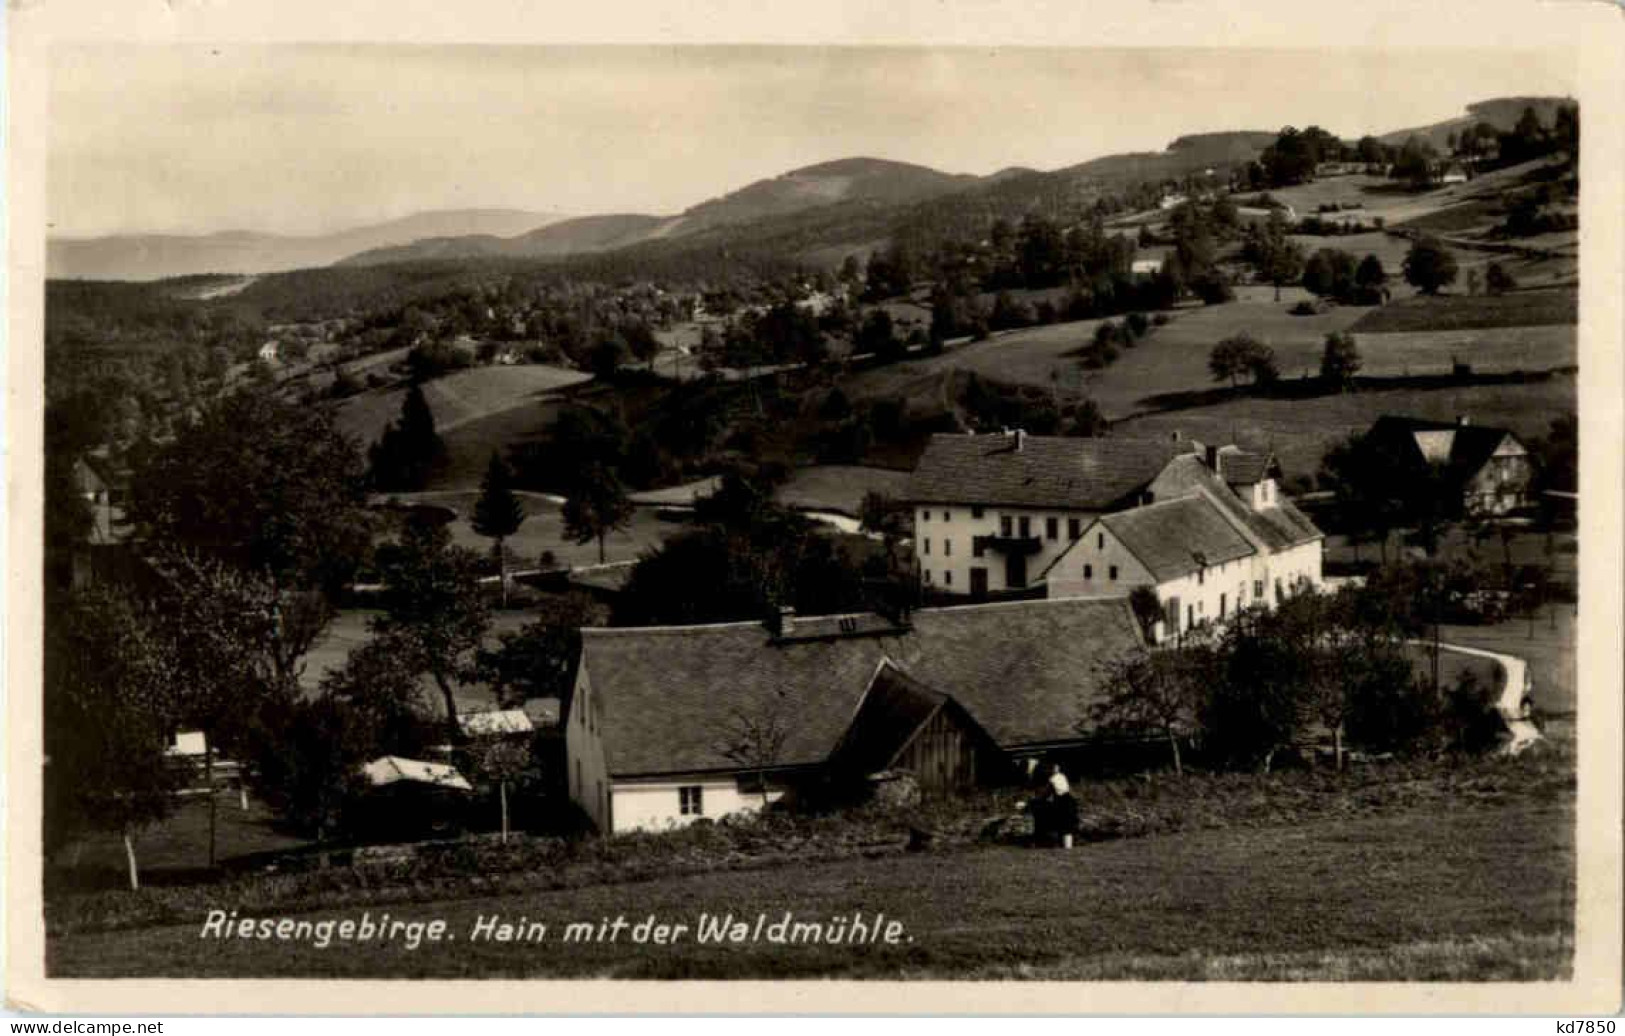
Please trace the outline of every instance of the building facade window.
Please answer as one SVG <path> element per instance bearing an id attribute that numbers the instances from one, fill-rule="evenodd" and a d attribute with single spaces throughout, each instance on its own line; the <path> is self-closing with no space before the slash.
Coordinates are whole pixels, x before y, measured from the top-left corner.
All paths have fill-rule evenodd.
<path id="1" fill-rule="evenodd" d="M 942 520 L 945 522 L 951 521 L 951 512 L 945 510 L 942 514 Z"/>
<path id="2" fill-rule="evenodd" d="M 1081 536 L 1081 523 L 1080 519 L 1074 518 L 1068 518 L 1068 538 L 1072 541 L 1077 541 Z"/>
<path id="3" fill-rule="evenodd" d="M 1254 599 L 1262 599 L 1264 596 L 1264 580 L 1254 580 Z"/>
<path id="4" fill-rule="evenodd" d="M 1000 524 L 1001 536 L 1009 539 L 1012 535 L 1012 521 L 1011 517 L 1007 515 L 1000 516 Z"/>
<path id="5" fill-rule="evenodd" d="M 1104 550 L 1104 534 L 1100 532 L 1097 536 L 1097 550 Z"/>
<path id="6" fill-rule="evenodd" d="M 931 553 L 931 541 L 929 537 L 923 539 L 922 544 L 922 553 L 928 557 Z"/>
<path id="7" fill-rule="evenodd" d="M 1114 565 L 1109 566 L 1109 580 L 1114 581 L 1118 580 L 1118 566 Z"/>
<path id="8" fill-rule="evenodd" d="M 1086 563 L 1083 567 L 1083 575 L 1086 580 L 1092 579 L 1092 565 Z"/>
<path id="9" fill-rule="evenodd" d="M 981 519 L 984 515 L 984 507 L 977 506 L 972 508 L 972 515 L 973 519 Z"/>
<path id="10" fill-rule="evenodd" d="M 1051 540 L 1059 539 L 1059 520 L 1055 517 L 1048 517 L 1046 520 L 1046 537 Z"/>
<path id="11" fill-rule="evenodd" d="M 950 570 L 945 570 L 944 575 L 944 586 L 952 586 L 953 582 L 952 577 L 954 573 Z"/>
<path id="12" fill-rule="evenodd" d="M 1021 516 L 1018 521 L 1019 532 L 1020 538 L 1029 538 L 1031 535 L 1031 519 L 1027 516 Z"/>
<path id="13" fill-rule="evenodd" d="M 703 787 L 698 785 L 683 786 L 678 789 L 679 795 L 680 815 L 687 816 L 703 816 Z"/>
<path id="14" fill-rule="evenodd" d="M 944 537 L 943 544 L 943 555 L 946 557 L 952 555 L 952 540 Z"/>
<path id="15" fill-rule="evenodd" d="M 922 522 L 928 522 L 930 518 L 930 510 L 922 510 L 920 516 Z"/>

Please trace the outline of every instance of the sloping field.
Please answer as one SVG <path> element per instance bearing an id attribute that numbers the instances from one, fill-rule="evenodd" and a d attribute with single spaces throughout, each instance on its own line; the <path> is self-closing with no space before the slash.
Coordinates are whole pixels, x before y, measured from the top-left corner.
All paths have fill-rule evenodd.
<path id="1" fill-rule="evenodd" d="M 1357 332 L 1406 332 L 1556 325 L 1576 325 L 1578 321 L 1578 290 L 1571 288 L 1558 290 L 1518 291 L 1497 296 L 1456 294 L 1433 296 L 1417 296 L 1377 308 L 1364 315 L 1351 329 Z"/>
<path id="2" fill-rule="evenodd" d="M 1470 365 L 1475 373 L 1535 372 L 1578 366 L 1577 329 L 1571 325 L 1552 325 L 1532 327 L 1501 327 L 1472 330 L 1426 331 L 1395 333 L 1357 333 L 1356 340 L 1362 359 L 1362 376 L 1394 376 L 1448 373 L 1456 361 Z"/>
<path id="3" fill-rule="evenodd" d="M 859 516 L 863 497 L 872 491 L 895 499 L 901 492 L 910 472 L 880 468 L 844 465 L 819 465 L 797 469 L 775 495 L 780 503 L 796 509 L 837 512 L 855 517 Z"/>
<path id="4" fill-rule="evenodd" d="M 424 394 L 436 419 L 437 430 L 443 437 L 458 427 L 516 407 L 532 405 L 550 391 L 590 380 L 589 374 L 545 365 L 517 365 L 513 366 L 486 366 L 467 369 L 424 383 Z M 338 410 L 339 428 L 366 445 L 378 439 L 385 427 L 399 416 L 406 388 L 367 392 L 342 402 Z"/>
<path id="5" fill-rule="evenodd" d="M 390 916 L 410 922 L 443 919 L 454 940 L 407 950 L 397 941 L 352 942 L 317 948 L 312 941 L 200 940 L 200 922 L 52 937 L 46 966 L 53 977 L 515 977 L 718 978 L 833 977 L 891 979 L 989 977 L 1385 979 L 1552 979 L 1568 973 L 1574 817 L 1571 799 L 1497 804 L 1468 800 L 1451 809 L 1414 808 L 1388 816 L 1199 831 L 1086 845 L 1070 851 L 1009 848 L 904 855 L 664 878 L 644 882 L 387 906 Z M 765 939 L 702 944 L 695 933 L 701 914 L 779 921 L 788 911 L 796 921 L 827 924 L 839 916 L 901 922 L 894 942 L 776 944 Z M 521 915 L 548 926 L 541 942 L 520 943 L 474 938 L 475 923 L 495 915 L 515 924 Z M 687 936 L 665 945 L 635 944 L 629 927 L 650 917 L 688 925 Z M 567 923 L 626 917 L 621 938 L 564 942 Z M 360 907 L 305 915 L 297 919 L 360 918 Z"/>
<path id="6" fill-rule="evenodd" d="M 1549 379 L 1518 384 L 1465 386 L 1454 388 L 1366 391 L 1301 400 L 1248 398 L 1174 412 L 1158 413 L 1127 420 L 1114 427 L 1114 435 L 1163 438 L 1176 431 L 1204 442 L 1234 442 L 1275 451 L 1287 475 L 1315 473 L 1326 448 L 1356 432 L 1364 432 L 1382 414 L 1401 414 L 1447 421 L 1464 414 L 1480 425 L 1507 427 L 1526 439 L 1546 435 L 1551 419 L 1578 406 L 1574 375 L 1556 375 Z"/>
<path id="7" fill-rule="evenodd" d="M 507 538 L 506 549 L 518 557 L 520 568 L 534 567 L 542 551 L 552 551 L 559 566 L 598 564 L 598 543 L 578 544 L 565 537 L 560 505 L 537 493 L 519 493 L 527 518 L 513 537 Z M 605 544 L 605 561 L 634 561 L 646 550 L 660 544 L 667 537 L 681 528 L 677 523 L 660 520 L 649 508 L 637 508 L 628 526 L 608 534 Z M 453 543 L 486 554 L 491 552 L 493 541 L 474 532 L 470 524 L 470 518 L 479 494 L 477 490 L 449 490 L 392 495 L 403 502 L 419 502 L 451 508 L 458 516 L 449 526 Z"/>

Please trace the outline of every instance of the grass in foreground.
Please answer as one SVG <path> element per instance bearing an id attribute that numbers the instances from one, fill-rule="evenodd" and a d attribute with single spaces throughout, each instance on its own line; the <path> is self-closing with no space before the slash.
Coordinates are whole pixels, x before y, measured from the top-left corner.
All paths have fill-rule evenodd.
<path id="1" fill-rule="evenodd" d="M 454 941 L 406 950 L 400 943 L 315 947 L 308 943 L 201 940 L 200 923 L 51 937 L 47 971 L 57 977 L 476 977 L 765 978 L 769 977 L 994 978 L 1554 978 L 1567 973 L 1572 895 L 1572 800 L 1410 811 L 1396 815 L 1255 828 L 1208 830 L 1056 850 L 996 848 L 665 878 L 639 883 L 374 908 L 408 920 L 445 919 Z M 897 946 L 700 945 L 690 939 L 662 947 L 606 943 L 562 944 L 562 924 L 621 915 L 693 924 L 700 912 L 781 916 L 785 910 L 818 922 L 857 911 L 903 921 L 907 938 Z M 491 913 L 544 921 L 553 935 L 538 945 L 470 941 L 475 920 Z M 360 917 L 353 906 L 309 917 Z"/>

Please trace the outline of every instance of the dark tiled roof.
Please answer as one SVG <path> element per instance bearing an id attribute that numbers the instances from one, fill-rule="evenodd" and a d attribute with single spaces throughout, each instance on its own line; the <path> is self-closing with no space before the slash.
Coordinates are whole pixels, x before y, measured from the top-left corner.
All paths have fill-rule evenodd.
<path id="1" fill-rule="evenodd" d="M 1421 464 L 1434 459 L 1444 460 L 1450 470 L 1459 478 L 1471 477 L 1483 466 L 1511 433 L 1508 429 L 1449 422 L 1442 422 L 1396 415 L 1386 415 L 1379 418 L 1368 434 L 1369 440 L 1391 450 L 1397 444 L 1411 452 L 1408 459 Z M 1443 447 L 1444 457 L 1429 457 L 1434 443 Z"/>
<path id="2" fill-rule="evenodd" d="M 776 714 L 788 734 L 777 763 L 784 766 L 824 763 L 850 725 L 864 691 L 881 662 L 888 657 L 915 680 L 950 696 L 1003 747 L 1076 739 L 1102 661 L 1140 643 L 1140 633 L 1125 600 L 1060 599 L 979 605 L 915 611 L 909 629 L 874 635 L 774 642 L 762 624 L 583 630 L 583 662 L 598 698 L 607 768 L 614 776 L 738 769 L 725 751 L 731 730 L 743 718 L 759 720 Z"/>
<path id="3" fill-rule="evenodd" d="M 1232 485 L 1253 485 L 1266 478 L 1274 462 L 1272 454 L 1250 452 L 1237 449 L 1220 451 L 1217 457 L 1220 477 L 1226 482 Z"/>
<path id="4" fill-rule="evenodd" d="M 864 695 L 850 726 L 831 756 L 831 766 L 851 772 L 868 774 L 888 768 L 921 727 L 949 700 L 947 696 L 930 688 L 902 672 L 889 659 L 881 663 Z"/>
<path id="5" fill-rule="evenodd" d="M 1195 447 L 1189 441 L 1159 441 L 1088 438 L 1023 436 L 1020 450 L 1013 435 L 935 435 L 931 439 L 906 488 L 905 498 L 911 502 L 1046 507 L 1087 510 L 1106 510 L 1127 501 L 1155 477 L 1173 457 L 1191 452 Z"/>
<path id="6" fill-rule="evenodd" d="M 1171 463 L 1159 479 L 1156 488 L 1159 498 L 1187 495 L 1196 490 L 1205 491 L 1232 521 L 1245 527 L 1246 531 L 1271 550 L 1282 550 L 1320 538 L 1324 535 L 1295 505 L 1277 493 L 1275 504 L 1256 510 L 1239 497 L 1197 457 L 1181 457 Z"/>
<path id="7" fill-rule="evenodd" d="M 1188 497 L 1148 505 L 1104 516 L 1099 520 L 1130 552 L 1146 566 L 1159 583 L 1194 573 L 1199 569 L 1253 555 L 1257 551 L 1207 495 L 1196 494 Z"/>

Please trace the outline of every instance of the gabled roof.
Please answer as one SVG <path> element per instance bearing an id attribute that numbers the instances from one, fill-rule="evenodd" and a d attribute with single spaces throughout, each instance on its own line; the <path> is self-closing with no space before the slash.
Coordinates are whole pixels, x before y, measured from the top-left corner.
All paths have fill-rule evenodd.
<path id="1" fill-rule="evenodd" d="M 685 627 L 583 629 L 582 664 L 596 693 L 607 769 L 616 776 L 738 770 L 725 748 L 739 719 L 775 718 L 786 734 L 778 766 L 822 765 L 844 735 L 880 662 L 889 658 L 919 683 L 951 696 L 1003 748 L 1078 739 L 1077 724 L 1095 687 L 1099 662 L 1141 643 L 1140 630 L 1125 600 L 1058 599 L 916 610 L 908 627 L 862 636 L 776 641 L 759 622 Z"/>
<path id="2" fill-rule="evenodd" d="M 453 790 L 472 791 L 472 787 L 456 768 L 447 764 L 437 763 L 394 756 L 383 756 L 367 764 L 363 772 L 373 786 L 380 787 L 404 781 Z"/>
<path id="3" fill-rule="evenodd" d="M 1188 441 L 1177 441 L 999 435 L 933 435 L 907 485 L 904 498 L 911 502 L 1045 507 L 1084 510 L 1106 510 L 1127 501 L 1152 480 L 1173 457 L 1192 452 L 1196 447 Z"/>
<path id="4" fill-rule="evenodd" d="M 1229 485 L 1253 485 L 1269 477 L 1276 464 L 1273 454 L 1245 451 L 1238 448 L 1224 448 L 1217 452 L 1218 474 Z"/>
<path id="5" fill-rule="evenodd" d="M 1197 494 L 1102 516 L 1096 522 L 1111 532 L 1116 539 L 1147 568 L 1158 583 L 1183 577 L 1204 568 L 1254 555 L 1257 551 L 1245 536 L 1224 515 L 1217 504 L 1206 494 Z"/>
<path id="6" fill-rule="evenodd" d="M 949 697 L 912 678 L 888 658 L 882 660 L 867 688 L 851 724 L 830 756 L 831 765 L 850 772 L 869 774 L 889 768 L 921 728 L 950 701 Z"/>
<path id="7" fill-rule="evenodd" d="M 1197 457 L 1180 457 L 1170 463 L 1151 488 L 1158 499 L 1188 495 L 1193 491 L 1204 491 L 1232 522 L 1243 527 L 1243 533 L 1267 550 L 1278 551 L 1322 538 L 1324 534 L 1291 501 L 1277 493 L 1272 504 L 1256 509 L 1240 498 Z"/>
<path id="8" fill-rule="evenodd" d="M 1477 472 L 1496 452 L 1507 438 L 1517 439 L 1509 429 L 1448 422 L 1441 422 L 1399 415 L 1384 415 L 1377 420 L 1367 434 L 1368 440 L 1384 447 L 1409 450 L 1413 459 L 1429 463 L 1443 464 L 1459 477 L 1467 477 Z"/>

